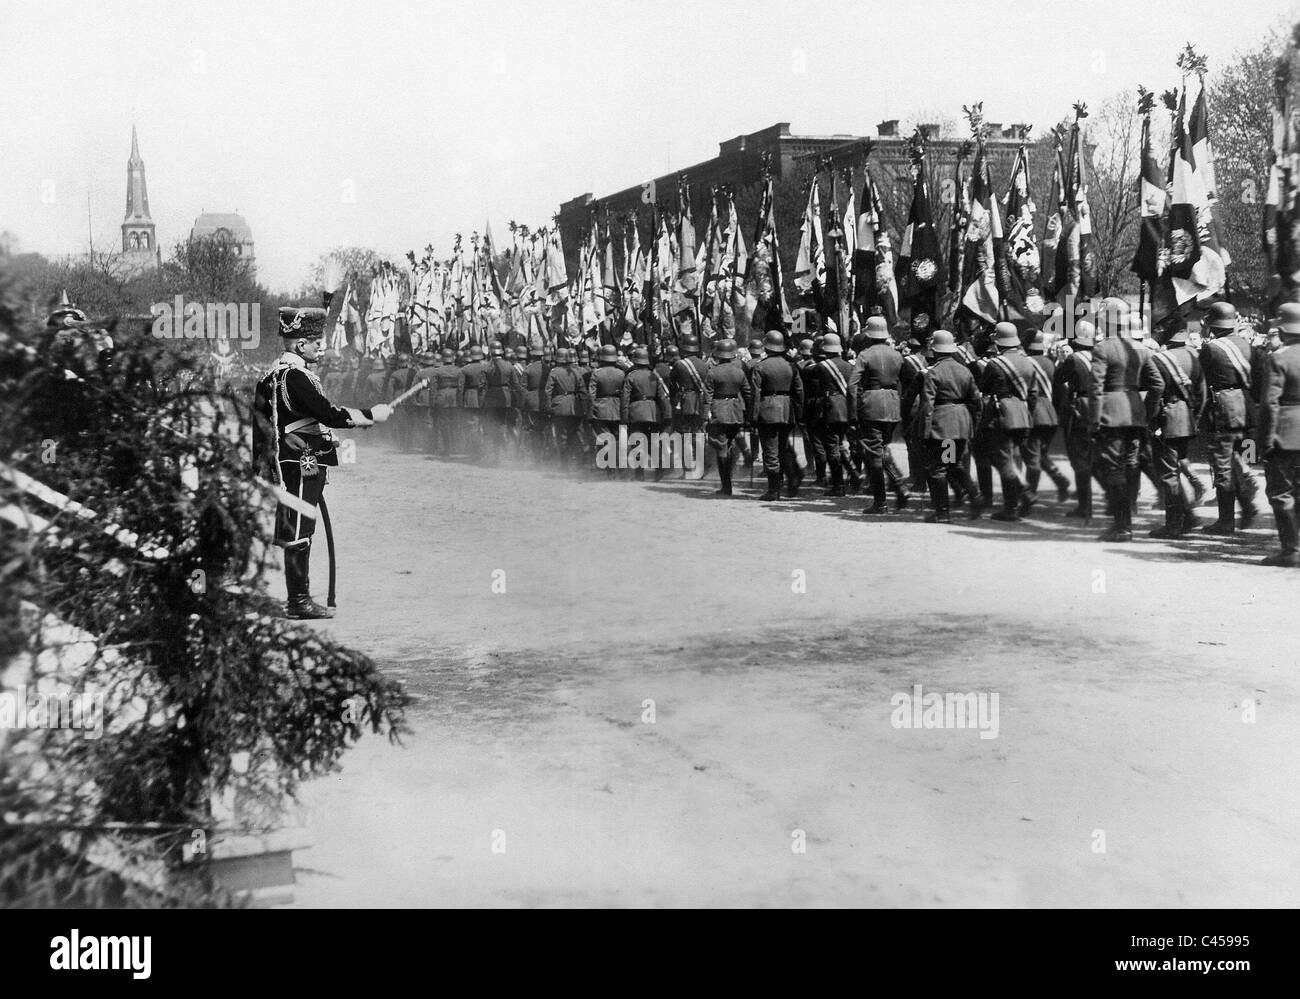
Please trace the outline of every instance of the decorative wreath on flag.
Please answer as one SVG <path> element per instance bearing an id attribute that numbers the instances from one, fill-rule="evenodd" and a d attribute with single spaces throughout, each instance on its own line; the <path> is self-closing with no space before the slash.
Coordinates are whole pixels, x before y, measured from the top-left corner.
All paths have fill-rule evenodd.
<path id="1" fill-rule="evenodd" d="M 928 328 L 930 323 L 930 315 L 924 312 L 914 313 L 912 320 L 912 326 L 914 330 L 923 330 Z"/>
<path id="2" fill-rule="evenodd" d="M 1170 263 L 1179 264 L 1186 262 L 1191 253 L 1192 241 L 1190 233 L 1185 228 L 1180 228 L 1170 231 Z"/>
<path id="3" fill-rule="evenodd" d="M 937 272 L 937 267 L 935 262 L 930 259 L 920 259 L 912 262 L 910 270 L 914 278 L 921 283 L 930 283 L 935 279 Z"/>

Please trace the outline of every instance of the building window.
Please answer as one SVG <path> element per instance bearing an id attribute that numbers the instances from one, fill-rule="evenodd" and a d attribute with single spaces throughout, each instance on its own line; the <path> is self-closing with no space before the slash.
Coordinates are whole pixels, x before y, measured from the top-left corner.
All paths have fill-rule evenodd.
<path id="1" fill-rule="evenodd" d="M 147 250 L 150 246 L 150 238 L 148 233 L 140 233 L 140 247 Z"/>
<path id="2" fill-rule="evenodd" d="M 129 235 L 129 249 L 138 249 L 139 245 L 139 236 L 136 232 Z"/>

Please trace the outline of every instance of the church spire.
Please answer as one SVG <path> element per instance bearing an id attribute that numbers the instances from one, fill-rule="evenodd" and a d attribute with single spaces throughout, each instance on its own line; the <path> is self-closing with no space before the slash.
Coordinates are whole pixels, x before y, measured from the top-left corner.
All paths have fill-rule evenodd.
<path id="1" fill-rule="evenodd" d="M 128 163 L 128 182 L 125 217 L 122 226 L 122 249 L 124 253 L 139 253 L 143 251 L 152 256 L 156 254 L 155 228 L 150 214 L 145 173 L 145 164 L 140 154 L 136 127 L 133 122 L 131 141 L 131 153 Z"/>

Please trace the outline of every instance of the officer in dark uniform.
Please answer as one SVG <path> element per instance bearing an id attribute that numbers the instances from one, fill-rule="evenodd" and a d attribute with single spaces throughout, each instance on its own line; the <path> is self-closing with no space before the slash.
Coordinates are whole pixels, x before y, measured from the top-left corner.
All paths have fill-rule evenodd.
<path id="1" fill-rule="evenodd" d="M 987 503 L 991 503 L 993 495 L 993 476 L 996 457 L 996 418 L 997 400 L 982 396 L 982 411 L 971 438 L 970 455 L 976 471 L 976 480 L 980 493 Z M 990 362 L 997 354 L 997 349 L 990 335 L 984 347 L 982 356 L 976 349 L 976 341 L 970 341 L 965 345 L 969 358 L 967 362 L 977 386 L 982 386 L 985 372 Z"/>
<path id="2" fill-rule="evenodd" d="M 991 433 L 990 440 L 994 462 L 1002 487 L 1002 509 L 992 515 L 994 520 L 1013 522 L 1021 518 L 1021 499 L 1026 487 L 1024 471 L 1023 451 L 1032 422 L 1031 414 L 1037 395 L 1036 366 L 1024 352 L 1016 326 L 1008 321 L 995 325 L 993 342 L 998 354 L 988 360 L 980 387 L 985 403 L 982 417 Z"/>
<path id="3" fill-rule="evenodd" d="M 796 497 L 802 478 L 797 466 L 790 435 L 798 430 L 798 418 L 803 405 L 802 379 L 794 364 L 785 357 L 785 337 L 778 329 L 767 332 L 764 342 L 765 357 L 751 367 L 749 375 L 752 392 L 750 402 L 749 423 L 756 425 L 768 487 L 760 499 L 769 501 L 778 499 L 783 469 L 788 477 L 788 496 Z"/>
<path id="4" fill-rule="evenodd" d="M 581 375 L 574 364 L 575 352 L 572 348 L 562 347 L 556 351 L 557 366 L 550 369 L 541 393 L 541 406 L 547 416 L 558 446 L 560 467 L 567 470 L 571 460 L 581 461 L 582 445 L 579 433 L 581 416 L 580 409 L 580 400 L 585 391 Z"/>
<path id="5" fill-rule="evenodd" d="M 814 485 L 826 487 L 828 462 L 824 447 L 822 428 L 824 401 L 821 395 L 821 380 L 817 370 L 818 363 L 824 355 L 821 351 L 821 336 L 817 340 L 807 339 L 800 340 L 798 356 L 795 362 L 803 382 L 804 403 L 800 421 L 805 453 L 811 456 L 815 473 Z"/>
<path id="6" fill-rule="evenodd" d="M 601 446 L 600 436 L 617 442 L 622 418 L 622 396 L 625 374 L 618 362 L 619 358 L 617 348 L 610 344 L 600 346 L 598 353 L 598 367 L 591 375 L 588 385 L 588 407 L 593 431 L 597 435 L 596 446 Z M 607 471 L 607 477 L 615 477 L 619 470 L 612 466 Z"/>
<path id="7" fill-rule="evenodd" d="M 1297 504 L 1300 500 L 1300 304 L 1286 303 L 1280 306 L 1276 322 L 1281 343 L 1263 366 L 1260 418 L 1260 442 L 1265 462 L 1266 494 L 1273 509 L 1281 551 L 1262 560 L 1263 565 L 1293 567 L 1300 566 L 1300 527 L 1297 520 Z"/>
<path id="8" fill-rule="evenodd" d="M 465 440 L 467 453 L 475 459 L 483 455 L 482 402 L 486 389 L 485 366 L 483 348 L 478 344 L 472 344 L 467 352 L 468 361 L 460 371 L 458 390 L 461 429 Z"/>
<path id="9" fill-rule="evenodd" d="M 1067 456 L 1074 474 L 1077 507 L 1066 516 L 1082 519 L 1085 524 L 1090 523 L 1092 516 L 1092 443 L 1090 424 L 1090 403 L 1093 379 L 1091 361 L 1095 338 L 1095 326 L 1091 321 L 1084 320 L 1077 323 L 1071 351 L 1058 365 L 1054 377 L 1055 408 L 1061 420 Z"/>
<path id="10" fill-rule="evenodd" d="M 416 381 L 425 380 L 428 384 L 416 394 L 411 401 L 416 415 L 416 434 L 417 446 L 426 453 L 432 454 L 434 450 L 432 411 L 436 377 L 442 365 L 436 353 L 428 352 L 420 355 L 421 367 L 416 373 Z"/>
<path id="11" fill-rule="evenodd" d="M 868 318 L 864 334 L 870 344 L 857 357 L 854 363 L 852 386 L 857 400 L 859 429 L 866 454 L 867 472 L 874 501 L 863 513 L 874 514 L 887 512 L 886 473 L 897 498 L 897 509 L 906 507 L 908 497 L 902 485 L 901 476 L 888 448 L 895 428 L 901 419 L 901 409 L 898 388 L 902 357 L 891 341 L 887 323 L 883 317 L 873 316 Z"/>
<path id="12" fill-rule="evenodd" d="M 732 496 L 732 472 L 737 452 L 737 436 L 745 422 L 752 395 L 752 388 L 743 365 L 737 359 L 737 346 L 735 340 L 725 338 L 714 341 L 714 363 L 709 367 L 705 376 L 704 407 L 708 415 L 707 433 L 709 442 L 717 454 L 718 471 L 721 484 L 717 494 Z"/>
<path id="13" fill-rule="evenodd" d="M 1206 534 L 1229 535 L 1235 533 L 1234 518 L 1236 503 L 1241 505 L 1241 528 L 1247 529 L 1258 515 L 1254 500 L 1259 489 L 1241 451 L 1241 444 L 1255 421 L 1253 350 L 1246 338 L 1237 333 L 1237 311 L 1229 302 L 1219 302 L 1210 307 L 1204 322 L 1211 337 L 1202 346 L 1199 357 L 1209 396 L 1207 414 L 1210 426 L 1207 444 L 1207 457 L 1212 472 L 1218 505 L 1218 520 L 1202 529 Z"/>
<path id="14" fill-rule="evenodd" d="M 920 489 L 927 476 L 922 433 L 919 427 L 917 408 L 923 389 L 923 374 L 926 368 L 925 347 L 915 335 L 910 335 L 907 342 L 907 351 L 903 356 L 899 374 L 899 387 L 902 436 L 905 444 L 908 461 L 908 487 Z"/>
<path id="15" fill-rule="evenodd" d="M 1145 405 L 1139 392 L 1142 368 L 1147 358 L 1146 352 L 1133 341 L 1129 324 L 1117 322 L 1118 332 L 1095 346 L 1092 352 L 1092 384 L 1090 400 L 1090 427 L 1095 441 L 1094 470 L 1105 491 L 1113 522 L 1112 527 L 1100 536 L 1100 541 L 1127 542 L 1132 540 L 1132 491 L 1147 423 Z"/>
<path id="16" fill-rule="evenodd" d="M 986 504 L 969 474 L 966 458 L 969 442 L 981 411 L 981 396 L 971 372 L 952 334 L 945 330 L 937 330 L 931 335 L 930 347 L 934 360 L 921 374 L 918 427 L 925 456 L 929 491 L 934 509 L 926 518 L 927 522 L 950 523 L 949 480 L 953 479 L 970 499 L 970 517 L 976 520 Z"/>
<path id="17" fill-rule="evenodd" d="M 1165 503 L 1165 525 L 1149 532 L 1153 538 L 1176 538 L 1194 529 L 1199 522 L 1192 512 L 1192 499 L 1182 485 L 1182 469 L 1205 404 L 1205 385 L 1198 356 L 1187 345 L 1189 333 L 1185 325 L 1170 334 L 1164 351 L 1151 351 L 1145 362 L 1140 386 L 1145 392 L 1152 459 Z"/>
<path id="18" fill-rule="evenodd" d="M 387 421 L 393 410 L 384 402 L 362 410 L 334 406 L 324 394 L 321 383 L 312 370 L 323 350 L 325 308 L 279 308 L 279 332 L 285 348 L 268 373 L 256 385 L 254 403 L 258 418 L 254 440 L 255 459 L 261 466 L 273 465 L 284 489 L 309 505 L 318 506 L 327 480 L 326 467 L 339 465 L 336 450 L 339 442 L 329 430 L 369 426 Z M 275 543 L 284 549 L 288 617 L 310 619 L 333 617 L 332 611 L 315 603 L 311 596 L 309 571 L 310 549 L 317 521 L 282 503 L 276 509 Z"/>
<path id="19" fill-rule="evenodd" d="M 550 420 L 550 409 L 543 397 L 543 393 L 551 368 L 543 359 L 543 352 L 540 346 L 526 349 L 528 361 L 519 378 L 520 387 L 521 444 L 526 446 L 534 461 L 541 460 L 545 452 Z"/>

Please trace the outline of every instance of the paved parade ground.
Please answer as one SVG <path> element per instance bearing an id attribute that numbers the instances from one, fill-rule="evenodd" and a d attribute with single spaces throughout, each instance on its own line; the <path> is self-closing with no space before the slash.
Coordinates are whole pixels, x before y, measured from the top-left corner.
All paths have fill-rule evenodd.
<path id="1" fill-rule="evenodd" d="M 820 906 L 1286 906 L 1300 903 L 1300 853 L 1289 818 L 1299 813 L 1300 571 L 1254 565 L 1277 547 L 1269 514 L 1244 536 L 1156 542 L 1144 534 L 1162 521 L 1147 483 L 1132 545 L 1097 544 L 1104 518 L 1083 529 L 1050 500 L 1027 522 L 925 524 L 915 509 L 868 520 L 861 497 L 830 499 L 809 488 L 799 500 L 760 504 L 742 469 L 736 499 L 714 497 L 715 475 L 700 483 L 615 481 L 399 453 L 377 438 L 360 438 L 356 464 L 332 471 L 329 497 L 339 542 L 339 615 L 319 626 L 373 657 L 414 696 L 403 747 L 369 736 L 345 756 L 340 774 L 310 784 L 301 796 L 316 846 L 296 854 L 299 906 Z M 918 684 L 924 694 L 980 694 L 983 728 L 897 727 Z M 315 594 L 324 600 L 326 560 L 313 561 Z"/>

